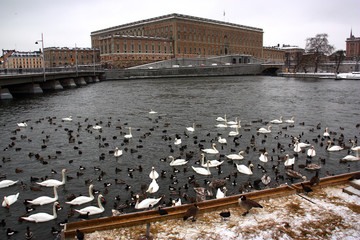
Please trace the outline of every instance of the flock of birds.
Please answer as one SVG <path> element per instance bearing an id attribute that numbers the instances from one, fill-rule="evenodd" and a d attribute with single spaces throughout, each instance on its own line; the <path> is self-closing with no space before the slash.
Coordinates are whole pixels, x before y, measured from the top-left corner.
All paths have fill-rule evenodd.
<path id="1" fill-rule="evenodd" d="M 140 164 L 133 168 L 125 168 L 116 161 L 129 155 L 137 154 L 138 163 L 142 163 L 144 157 L 140 152 L 145 141 L 158 129 L 163 117 L 151 109 L 147 118 L 157 125 L 144 134 L 137 133 L 133 136 L 131 127 L 126 124 L 115 126 L 119 132 L 112 139 L 119 144 L 107 153 L 100 153 L 99 161 L 110 161 L 106 158 L 117 159 L 112 166 L 112 173 L 107 173 L 99 167 L 93 166 L 94 172 L 101 172 L 96 179 L 86 179 L 85 183 L 88 187 L 88 196 L 72 194 L 66 197 L 65 205 L 71 206 L 67 217 L 72 217 L 76 211 L 80 218 L 86 219 L 90 216 L 104 213 L 108 188 L 114 183 L 101 181 L 104 176 L 109 176 L 116 184 L 126 187 L 114 189 L 120 193 L 115 196 L 112 209 L 112 215 L 122 214 L 126 209 L 151 209 L 158 205 L 162 206 L 177 206 L 185 202 L 194 204 L 183 217 L 184 221 L 191 216 L 195 221 L 198 210 L 196 203 L 211 198 L 221 198 L 234 194 L 242 193 L 263 187 L 275 187 L 289 180 L 299 179 L 306 180 L 306 176 L 296 169 L 302 168 L 316 172 L 309 183 L 316 184 L 319 180 L 319 171 L 326 162 L 326 157 L 317 154 L 319 148 L 328 152 L 346 151 L 349 153 L 340 159 L 340 164 L 360 160 L 359 156 L 360 146 L 356 146 L 357 138 L 347 139 L 341 134 L 330 132 L 327 126 L 322 133 L 320 124 L 308 130 L 316 136 L 310 140 L 300 141 L 306 133 L 300 132 L 297 136 L 286 134 L 287 130 L 296 126 L 294 117 L 284 121 L 282 117 L 271 121 L 255 120 L 241 126 L 242 121 L 236 117 L 234 121 L 228 121 L 226 116 L 215 119 L 213 133 L 200 133 L 203 127 L 194 123 L 189 127 L 184 127 L 184 133 L 171 133 L 166 129 L 171 123 L 164 123 L 164 128 L 161 132 L 161 138 L 169 152 L 160 159 L 160 163 L 154 163 L 149 173 L 149 180 L 145 177 L 141 177 L 142 183 L 149 182 L 149 184 L 141 184 L 133 180 L 135 172 L 142 174 L 144 164 Z M 62 169 L 62 181 L 46 177 L 31 177 L 30 182 L 6 179 L 6 174 L 1 174 L 0 189 L 18 185 L 23 191 L 29 184 L 32 191 L 40 191 L 44 188 L 53 188 L 54 196 L 42 196 L 31 199 L 24 199 L 27 211 L 19 220 L 40 223 L 57 219 L 57 211 L 61 209 L 58 189 L 74 178 L 68 175 L 70 170 L 81 180 L 87 169 L 82 164 L 76 170 L 73 160 L 69 160 L 68 165 Z M 8 170 L 6 164 L 12 158 L 4 154 L 13 151 L 22 151 L 18 145 L 24 140 L 32 141 L 26 134 L 27 128 L 36 129 L 36 124 L 46 120 L 42 119 L 34 123 L 30 121 L 18 123 L 10 144 L 4 148 L 3 164 L 1 167 Z M 50 124 L 59 126 L 66 131 L 69 144 L 80 143 L 79 137 L 84 128 L 80 122 L 75 122 L 72 117 L 62 118 L 60 123 L 56 123 L 56 117 L 46 119 Z M 112 127 L 112 122 L 96 121 L 95 125 L 88 123 L 86 131 L 94 135 L 100 149 L 109 149 L 112 145 L 107 143 L 106 137 L 102 136 L 104 129 Z M 40 153 L 28 152 L 29 159 L 35 158 L 44 165 L 49 165 L 62 154 L 61 150 L 56 150 L 56 155 L 48 155 L 47 159 Z M 20 192 L 4 196 L 2 206 L 9 209 L 19 200 Z M 245 216 L 252 207 L 262 207 L 261 205 L 243 196 L 239 200 L 239 205 L 246 210 Z M 52 205 L 52 214 L 41 212 L 30 214 L 32 206 Z M 104 187 L 95 198 L 95 180 L 102 183 Z M 46 149 L 51 136 L 47 135 L 42 140 L 41 149 Z M 119 172 L 126 172 L 128 178 L 124 180 L 115 177 Z M 165 194 L 155 197 L 158 192 L 168 187 L 170 197 Z M 241 174 L 250 176 L 242 185 L 238 179 Z M 97 204 L 79 208 L 80 205 L 90 203 L 97 198 Z M 245 146 L 243 135 L 252 135 Z M 256 153 L 260 157 L 248 159 L 249 153 Z M 123 204 L 118 203 L 124 194 L 128 196 Z M 307 193 L 312 191 L 310 187 L 303 185 L 303 190 Z M 231 212 L 221 212 L 221 217 L 229 217 Z M 224 173 L 224 162 L 232 170 Z M 261 178 L 251 179 L 255 171 Z M 73 146 L 80 156 L 82 153 L 79 147 Z M 21 174 L 24 170 L 16 167 L 15 172 Z M 265 145 L 268 142 L 277 142 L 274 146 Z M 15 234 L 9 226 L 8 235 Z M 6 219 L 2 219 L 2 225 L 6 226 Z M 305 159 L 305 164 L 299 162 L 300 158 Z M 32 236 L 28 227 L 26 235 Z M 264 127 L 253 127 L 261 123 Z M 167 178 L 172 184 L 165 184 Z M 275 124 L 279 126 L 274 133 Z M 137 148 L 130 147 L 133 142 Z M 193 188 L 195 195 L 190 192 Z M 232 186 L 233 192 L 228 190 Z M 166 164 L 170 167 L 161 167 Z M 58 172 L 52 169 L 53 174 Z M 135 132 L 141 132 L 140 128 Z"/>

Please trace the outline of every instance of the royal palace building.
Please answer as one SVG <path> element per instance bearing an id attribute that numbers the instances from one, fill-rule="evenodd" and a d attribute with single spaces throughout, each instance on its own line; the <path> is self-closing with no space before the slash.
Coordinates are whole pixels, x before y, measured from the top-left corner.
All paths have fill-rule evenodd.
<path id="1" fill-rule="evenodd" d="M 263 29 L 214 20 L 184 15 L 178 14 L 171 14 L 158 17 L 117 26 L 95 31 L 91 33 L 92 48 L 98 48 L 100 52 L 101 63 L 106 67 L 113 68 L 122 68 L 134 66 L 157 61 L 167 60 L 173 58 L 191 58 L 241 54 L 251 55 L 256 58 L 263 59 Z"/>

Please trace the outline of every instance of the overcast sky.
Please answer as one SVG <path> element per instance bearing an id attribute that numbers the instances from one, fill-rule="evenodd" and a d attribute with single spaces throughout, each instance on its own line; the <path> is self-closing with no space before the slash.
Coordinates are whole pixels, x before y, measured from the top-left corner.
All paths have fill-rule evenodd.
<path id="1" fill-rule="evenodd" d="M 327 33 L 330 44 L 337 49 L 345 49 L 345 40 L 349 37 L 351 28 L 355 37 L 360 37 L 360 0 L 354 0 L 233 0 L 136 0 L 130 1 L 126 0 L 0 0 L 1 17 L 0 30 L 0 49 L 15 49 L 19 51 L 29 51 L 38 50 L 41 45 L 35 45 L 35 41 L 40 40 L 43 32 L 45 47 L 75 47 L 91 47 L 90 35 L 93 31 L 159 16 L 174 13 L 229 22 L 264 29 L 264 46 L 274 46 L 278 44 L 288 44 L 305 48 L 306 39 L 320 33 Z"/>

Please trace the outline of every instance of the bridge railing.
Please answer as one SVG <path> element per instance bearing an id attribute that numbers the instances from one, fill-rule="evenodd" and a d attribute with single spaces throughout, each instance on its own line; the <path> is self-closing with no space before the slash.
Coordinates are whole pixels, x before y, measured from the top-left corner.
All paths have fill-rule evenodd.
<path id="1" fill-rule="evenodd" d="M 11 75 L 30 74 L 34 74 L 38 73 L 39 74 L 43 73 L 43 68 L 0 68 L 0 75 Z M 46 73 L 66 72 L 73 72 L 80 71 L 78 72 L 85 71 L 103 71 L 103 68 L 90 66 L 79 66 L 76 71 L 76 67 L 58 67 L 46 68 Z"/>

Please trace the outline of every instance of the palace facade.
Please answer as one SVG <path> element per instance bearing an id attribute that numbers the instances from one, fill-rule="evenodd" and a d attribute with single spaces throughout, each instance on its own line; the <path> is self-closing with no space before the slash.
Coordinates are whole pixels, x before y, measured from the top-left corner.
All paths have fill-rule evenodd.
<path id="1" fill-rule="evenodd" d="M 241 54 L 251 55 L 256 58 L 263 59 L 263 29 L 214 20 L 184 15 L 178 14 L 170 14 L 162 16 L 99 30 L 91 33 L 92 48 L 99 48 L 101 61 L 106 67 L 117 68 L 124 68 L 147 63 L 175 58 L 191 58 Z"/>
<path id="2" fill-rule="evenodd" d="M 3 54 L 2 59 L 2 68 L 13 69 L 30 69 L 43 68 L 43 61 L 41 51 L 27 52 L 22 52 L 14 50 L 2 50 Z"/>

